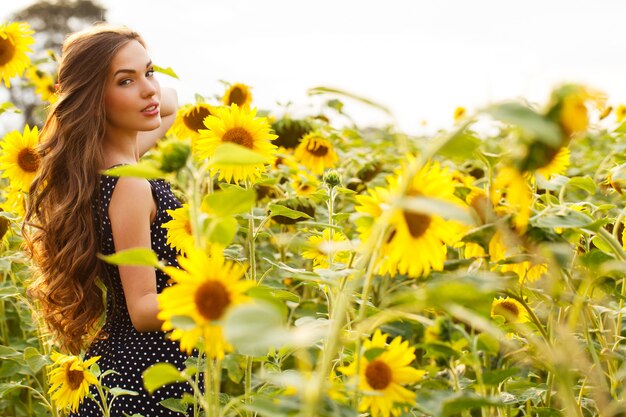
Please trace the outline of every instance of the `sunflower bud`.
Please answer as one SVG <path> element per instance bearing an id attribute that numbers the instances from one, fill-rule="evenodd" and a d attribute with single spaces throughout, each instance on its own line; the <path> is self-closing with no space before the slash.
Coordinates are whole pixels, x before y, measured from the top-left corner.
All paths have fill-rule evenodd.
<path id="1" fill-rule="evenodd" d="M 335 170 L 330 170 L 324 174 L 323 180 L 330 188 L 337 186 L 341 184 L 341 175 Z"/>
<path id="2" fill-rule="evenodd" d="M 177 171 L 184 167 L 191 152 L 190 145 L 179 140 L 169 140 L 161 145 L 161 154 L 160 169 L 164 172 L 168 173 Z"/>
<path id="3" fill-rule="evenodd" d="M 367 163 L 357 171 L 356 176 L 358 179 L 364 182 L 369 182 L 381 171 L 382 165 L 379 161 L 372 161 Z"/>
<path id="4" fill-rule="evenodd" d="M 272 141 L 275 145 L 289 149 L 297 147 L 301 140 L 305 135 L 313 130 L 312 124 L 305 120 L 284 118 L 272 123 L 272 128 L 278 137 Z"/>
<path id="5" fill-rule="evenodd" d="M 276 204 L 284 206 L 292 210 L 298 211 L 306 214 L 311 217 L 315 217 L 315 205 L 309 200 L 305 198 L 296 197 L 282 200 L 276 202 Z M 286 216 L 278 215 L 273 217 L 273 220 L 280 224 L 289 225 L 294 224 L 298 222 L 308 219 L 304 216 L 293 219 Z"/>

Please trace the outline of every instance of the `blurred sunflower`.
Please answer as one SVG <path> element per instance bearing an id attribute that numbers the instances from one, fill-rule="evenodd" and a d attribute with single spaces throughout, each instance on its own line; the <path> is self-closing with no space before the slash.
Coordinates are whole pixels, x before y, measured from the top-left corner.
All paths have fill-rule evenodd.
<path id="1" fill-rule="evenodd" d="M 36 125 L 31 130 L 27 124 L 22 135 L 17 131 L 13 131 L 7 134 L 0 143 L 0 148 L 2 152 L 0 155 L 0 171 L 3 171 L 2 176 L 9 178 L 12 188 L 18 189 L 27 190 L 35 176 L 40 164 L 40 157 L 36 148 L 39 141 L 38 129 Z"/>
<path id="2" fill-rule="evenodd" d="M 166 243 L 178 251 L 183 255 L 185 255 L 188 248 L 194 247 L 195 241 L 192 231 L 189 213 L 189 204 L 183 204 L 180 208 L 173 210 L 167 210 L 167 212 L 173 219 L 161 225 L 161 227 L 167 229 L 167 241 Z"/>
<path id="3" fill-rule="evenodd" d="M 498 270 L 503 273 L 512 272 L 517 275 L 520 283 L 529 282 L 533 282 L 541 278 L 547 271 L 547 264 L 527 260 L 520 262 L 502 263 L 493 267 L 492 270 Z M 489 242 L 489 254 L 492 262 L 497 263 L 506 260 L 509 256 L 522 254 L 523 250 L 517 245 L 507 245 L 500 231 L 496 231 Z"/>
<path id="4" fill-rule="evenodd" d="M 519 232 L 525 232 L 530 217 L 532 202 L 532 197 L 531 190 L 526 180 L 522 174 L 514 168 L 510 167 L 505 167 L 500 169 L 495 179 L 491 188 L 491 200 L 497 214 L 512 214 L 514 223 Z"/>
<path id="5" fill-rule="evenodd" d="M 338 157 L 331 142 L 317 133 L 309 133 L 304 136 L 295 150 L 294 155 L 296 159 L 315 174 L 319 175 L 322 174 L 325 168 L 333 168 L 338 161 Z"/>
<path id="6" fill-rule="evenodd" d="M 231 107 L 215 108 L 215 114 L 207 117 L 204 121 L 206 128 L 199 131 L 200 135 L 194 145 L 194 151 L 199 159 L 209 158 L 213 156 L 217 147 L 222 143 L 231 142 L 249 149 L 267 157 L 273 163 L 276 146 L 271 143 L 276 136 L 270 133 L 270 128 L 266 118 L 256 116 L 256 109 L 251 110 L 247 107 L 240 107 L 236 104 L 232 104 Z M 220 165 L 213 166 L 210 170 L 219 172 L 219 179 L 238 181 L 257 178 L 266 170 L 264 164 L 238 166 Z"/>
<path id="7" fill-rule="evenodd" d="M 626 118 L 626 105 L 620 104 L 617 108 L 615 112 L 617 122 L 620 123 Z"/>
<path id="8" fill-rule="evenodd" d="M 345 250 L 349 242 L 343 234 L 339 231 L 333 231 L 331 237 L 331 229 L 327 228 L 323 230 L 322 236 L 313 235 L 308 238 L 310 248 L 302 253 L 302 257 L 306 259 L 312 259 L 314 268 L 329 268 L 329 258 L 332 257 L 332 263 L 338 263 L 347 264 L 350 258 L 350 252 Z"/>
<path id="9" fill-rule="evenodd" d="M 456 108 L 454 112 L 454 122 L 458 122 L 462 120 L 466 115 L 466 110 L 464 107 L 460 107 L 460 106 Z"/>
<path id="10" fill-rule="evenodd" d="M 50 357 L 54 362 L 52 368 L 49 372 L 50 388 L 48 392 L 51 396 L 52 401 L 60 408 L 63 409 L 69 406 L 70 412 L 75 412 L 89 391 L 89 386 L 99 384 L 99 382 L 89 369 L 101 356 L 96 356 L 84 361 L 76 356 L 69 356 L 61 354 L 57 352 L 53 352 Z"/>
<path id="11" fill-rule="evenodd" d="M 10 78 L 17 76 L 21 76 L 23 72 L 30 64 L 30 59 L 26 54 L 33 51 L 28 46 L 34 43 L 34 38 L 30 35 L 34 34 L 27 22 L 15 22 L 13 23 L 5 23 L 0 26 L 0 79 L 3 79 L 6 87 L 10 87 Z"/>
<path id="12" fill-rule="evenodd" d="M 318 190 L 319 186 L 319 180 L 314 176 L 307 173 L 303 171 L 299 171 L 296 176 L 295 174 L 292 178 L 291 184 L 297 196 L 306 196 L 310 195 L 314 193 Z"/>
<path id="13" fill-rule="evenodd" d="M 390 193 L 383 192 L 378 188 L 368 196 L 356 196 L 359 205 L 354 210 L 368 215 L 373 219 L 379 218 L 384 210 L 391 210 L 389 221 L 390 231 L 380 251 L 384 256 L 380 273 L 388 273 L 393 276 L 397 271 L 413 278 L 429 274 L 431 270 L 443 270 L 448 245 L 455 243 L 461 236 L 464 226 L 455 221 L 450 221 L 431 213 L 421 213 L 401 207 L 394 206 L 391 196 L 397 194 L 407 168 L 397 171 L 396 175 L 388 179 Z M 422 197 L 462 206 L 462 201 L 455 196 L 455 185 L 448 169 L 442 169 L 438 162 L 424 164 L 410 181 L 405 197 Z M 368 237 L 361 226 L 360 230 L 362 241 Z"/>
<path id="14" fill-rule="evenodd" d="M 51 103 L 55 103 L 58 99 L 55 87 L 55 82 L 50 75 L 31 65 L 26 71 L 26 76 L 31 82 L 35 88 L 35 92 L 40 96 L 42 100 Z"/>
<path id="15" fill-rule="evenodd" d="M 168 132 L 181 139 L 191 139 L 192 145 L 199 136 L 199 129 L 205 129 L 204 119 L 213 113 L 213 107 L 205 103 L 192 104 L 183 106 L 178 109 L 175 120 Z"/>
<path id="16" fill-rule="evenodd" d="M 561 147 L 550 160 L 547 164 L 542 167 L 538 168 L 535 172 L 543 176 L 544 178 L 549 179 L 555 175 L 563 175 L 566 171 L 570 164 L 570 149 L 566 147 Z"/>
<path id="17" fill-rule="evenodd" d="M 422 379 L 426 371 L 415 369 L 409 365 L 415 358 L 415 348 L 409 348 L 408 341 L 402 341 L 400 336 L 394 338 L 390 344 L 385 343 L 389 336 L 377 329 L 372 338 L 363 342 L 363 353 L 360 359 L 360 365 L 358 383 L 362 394 L 359 404 L 359 412 L 369 411 L 373 417 L 384 416 L 382 417 L 398 416 L 402 413 L 403 409 L 415 404 L 415 393 L 401 386 L 403 384 L 412 384 Z M 357 372 L 357 359 L 347 366 L 339 367 L 339 371 L 348 376 L 355 376 Z M 379 355 L 373 357 L 368 353 L 380 351 Z"/>
<path id="18" fill-rule="evenodd" d="M 181 269 L 174 267 L 166 267 L 165 272 L 173 278 L 175 284 L 165 289 L 158 296 L 159 309 L 158 318 L 164 321 L 162 328 L 166 331 L 173 330 L 171 337 L 174 340 L 180 340 L 181 349 L 189 353 L 193 350 L 201 336 L 206 344 L 206 353 L 209 357 L 223 359 L 225 351 L 230 351 L 231 347 L 224 338 L 222 328 L 219 322 L 230 308 L 246 301 L 245 291 L 254 286 L 254 282 L 241 279 L 248 266 L 224 260 L 222 253 L 215 250 L 210 256 L 198 249 L 188 248 L 187 257 L 179 256 L 178 259 Z M 191 318 L 196 325 L 191 329 L 174 328 L 172 319 L 177 316 L 185 316 Z"/>
<path id="19" fill-rule="evenodd" d="M 241 83 L 236 83 L 231 85 L 224 95 L 222 99 L 225 106 L 231 106 L 233 103 L 241 107 L 249 106 L 252 101 L 252 95 L 249 86 Z"/>
<path id="20" fill-rule="evenodd" d="M 10 186 L 2 190 L 2 194 L 5 200 L 2 204 L 3 211 L 9 212 L 17 215 L 21 218 L 24 218 L 26 209 L 25 208 L 25 196 L 26 192 L 20 189 L 15 188 Z"/>
<path id="21" fill-rule="evenodd" d="M 504 317 L 507 323 L 524 323 L 530 321 L 529 314 L 521 303 L 513 298 L 508 297 L 504 298 L 500 297 L 493 300 L 491 308 L 491 317 L 500 316 Z"/>

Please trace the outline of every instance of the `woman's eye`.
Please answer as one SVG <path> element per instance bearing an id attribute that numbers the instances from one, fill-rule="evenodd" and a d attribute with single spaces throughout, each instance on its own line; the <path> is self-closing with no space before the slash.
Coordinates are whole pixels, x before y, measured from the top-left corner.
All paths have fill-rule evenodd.
<path id="1" fill-rule="evenodd" d="M 152 69 L 151 69 L 147 71 L 146 74 L 147 77 L 151 77 L 154 76 L 155 71 Z"/>
<path id="2" fill-rule="evenodd" d="M 130 84 L 131 82 L 131 80 L 129 79 L 124 79 L 119 82 L 120 87 L 121 86 L 124 86 Z"/>

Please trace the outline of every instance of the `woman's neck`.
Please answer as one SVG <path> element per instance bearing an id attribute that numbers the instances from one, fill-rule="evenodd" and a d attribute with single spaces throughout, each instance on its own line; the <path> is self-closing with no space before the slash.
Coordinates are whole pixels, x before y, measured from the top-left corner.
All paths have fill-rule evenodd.
<path id="1" fill-rule="evenodd" d="M 123 164 L 136 164 L 139 158 L 137 142 L 137 132 L 112 132 L 108 131 L 104 138 L 103 145 L 104 167 L 101 169 L 105 169 L 114 165 Z"/>

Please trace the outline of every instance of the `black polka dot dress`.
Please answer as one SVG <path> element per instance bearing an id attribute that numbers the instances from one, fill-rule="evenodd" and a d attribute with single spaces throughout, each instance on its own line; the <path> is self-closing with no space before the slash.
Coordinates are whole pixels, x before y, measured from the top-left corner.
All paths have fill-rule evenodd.
<path id="1" fill-rule="evenodd" d="M 116 399 L 111 410 L 111 417 L 122 417 L 126 415 L 140 414 L 145 417 L 160 416 L 179 416 L 182 414 L 166 409 L 158 403 L 167 398 L 181 398 L 184 392 L 192 392 L 188 384 L 166 385 L 150 395 L 143 387 L 142 373 L 153 364 L 160 362 L 167 362 L 173 364 L 180 370 L 184 369 L 184 363 L 188 356 L 180 350 L 178 342 L 167 340 L 164 331 L 138 332 L 132 325 L 127 308 L 117 266 L 107 264 L 108 280 L 106 319 L 105 329 L 108 338 L 94 342 L 84 357 L 100 356 L 98 363 L 102 372 L 111 369 L 117 372 L 104 378 L 103 383 L 109 388 L 117 387 L 138 392 L 138 396 L 121 396 Z M 149 180 L 157 207 L 157 214 L 151 226 L 151 235 L 152 249 L 163 262 L 177 266 L 176 251 L 166 244 L 166 229 L 160 226 L 172 219 L 166 211 L 182 206 L 173 194 L 168 183 L 162 180 Z M 118 181 L 117 177 L 101 176 L 99 209 L 94 202 L 94 213 L 96 213 L 96 228 L 100 229 L 101 252 L 105 254 L 115 253 L 110 220 L 108 214 L 109 206 L 114 189 Z M 87 397 L 74 416 L 86 417 L 102 415 L 96 404 Z M 156 276 L 158 294 L 168 285 L 169 277 L 157 269 Z M 93 386 L 92 391 L 95 397 L 99 397 Z"/>

